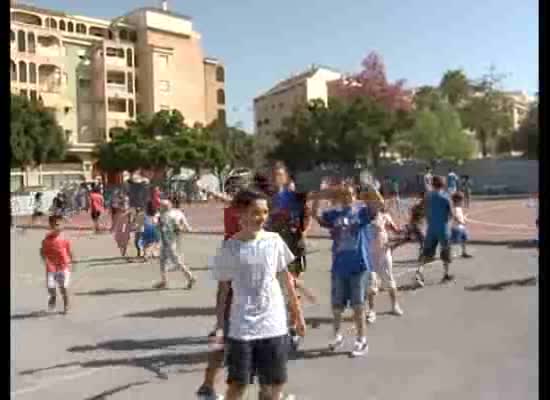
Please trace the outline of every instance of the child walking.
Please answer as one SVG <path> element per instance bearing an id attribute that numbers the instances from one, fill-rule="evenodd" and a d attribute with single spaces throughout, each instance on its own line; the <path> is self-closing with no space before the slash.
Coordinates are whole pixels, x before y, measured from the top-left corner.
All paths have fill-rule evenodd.
<path id="1" fill-rule="evenodd" d="M 333 243 L 332 247 L 331 300 L 334 319 L 333 325 L 334 331 L 334 338 L 329 344 L 329 349 L 334 351 L 343 345 L 344 339 L 341 329 L 342 314 L 349 302 L 354 312 L 354 317 L 357 333 L 357 337 L 351 355 L 355 357 L 364 355 L 368 351 L 368 347 L 365 317 L 365 306 L 369 275 L 372 270 L 372 266 L 368 250 L 368 226 L 374 218 L 375 207 L 369 207 L 364 204 L 356 204 L 356 190 L 352 185 L 346 184 L 334 190 L 333 197 L 340 206 L 323 212 L 319 216 L 319 205 L 320 195 L 313 199 L 313 216 L 322 227 L 329 229 Z"/>
<path id="2" fill-rule="evenodd" d="M 141 258 L 143 254 L 143 245 L 142 238 L 144 230 L 145 220 L 145 215 L 144 211 L 141 207 L 137 207 L 132 217 L 133 221 L 132 222 L 134 233 L 134 245 L 136 249 L 137 254 L 137 258 Z"/>
<path id="3" fill-rule="evenodd" d="M 130 239 L 131 223 L 131 212 L 127 205 L 123 203 L 116 213 L 113 218 L 113 232 L 115 241 L 120 251 L 122 257 L 127 257 L 127 252 L 128 244 Z"/>
<path id="4" fill-rule="evenodd" d="M 464 258 L 471 258 L 472 256 L 467 252 L 466 245 L 469 237 L 468 232 L 466 228 L 466 224 L 465 217 L 462 206 L 464 202 L 464 196 L 461 192 L 457 192 L 452 195 L 453 209 L 453 213 L 451 229 L 451 243 L 455 245 L 461 245 L 461 256 Z"/>
<path id="5" fill-rule="evenodd" d="M 386 209 L 382 208 L 377 214 L 370 226 L 370 232 L 372 236 L 369 239 L 369 250 L 373 266 L 373 271 L 368 282 L 370 283 L 368 297 L 369 309 L 366 314 L 368 323 L 374 323 L 376 319 L 375 304 L 375 297 L 378 292 L 378 281 L 381 280 L 382 284 L 388 289 L 392 305 L 392 314 L 399 316 L 404 314 L 397 300 L 397 287 L 393 276 L 392 267 L 392 257 L 391 250 L 389 246 L 389 238 L 387 230 L 391 230 L 395 233 L 400 233 L 399 229 L 395 224 Z"/>
<path id="6" fill-rule="evenodd" d="M 284 385 L 287 381 L 287 365 L 289 352 L 287 315 L 285 301 L 278 278 L 283 282 L 289 296 L 291 312 L 297 322 L 296 329 L 302 337 L 305 333 L 305 322 L 297 297 L 292 276 L 286 267 L 296 259 L 278 233 L 264 231 L 263 227 L 269 217 L 268 198 L 260 193 L 248 190 L 238 192 L 232 203 L 239 211 L 240 231 L 224 243 L 217 256 L 212 259 L 211 266 L 215 280 L 222 282 L 230 282 L 234 293 L 231 309 L 227 339 L 228 388 L 226 394 L 226 400 L 241 400 L 252 376 L 257 376 L 260 382 L 262 399 L 279 400 Z"/>
<path id="7" fill-rule="evenodd" d="M 142 235 L 143 257 L 143 261 L 145 262 L 153 257 L 155 253 L 158 253 L 159 249 L 158 249 L 160 241 L 160 234 L 158 228 L 159 216 L 151 201 L 147 202 L 146 212 L 144 218 L 143 232 Z"/>
<path id="8" fill-rule="evenodd" d="M 161 246 L 160 259 L 161 281 L 154 286 L 157 290 L 167 288 L 168 284 L 167 279 L 168 263 L 172 263 L 178 269 L 182 271 L 187 281 L 186 289 L 191 289 L 196 282 L 196 278 L 192 274 L 190 270 L 185 264 L 181 254 L 182 248 L 182 232 L 192 230 L 184 214 L 179 210 L 173 208 L 172 203 L 168 200 L 163 200 L 160 205 L 161 209 L 161 214 L 159 224 L 160 228 Z"/>
<path id="9" fill-rule="evenodd" d="M 64 303 L 64 314 L 68 313 L 70 304 L 69 299 L 69 286 L 71 270 L 71 264 L 74 260 L 71 248 L 70 241 L 62 235 L 62 216 L 56 215 L 49 216 L 49 225 L 50 229 L 42 243 L 41 249 L 40 253 L 46 267 L 47 288 L 49 295 L 48 307 L 50 312 L 56 309 L 56 287 L 59 287 Z"/>

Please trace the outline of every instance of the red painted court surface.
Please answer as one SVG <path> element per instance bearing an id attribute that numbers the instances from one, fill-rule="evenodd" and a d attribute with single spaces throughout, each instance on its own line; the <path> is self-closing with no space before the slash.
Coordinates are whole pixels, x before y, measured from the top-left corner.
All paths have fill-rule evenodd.
<path id="1" fill-rule="evenodd" d="M 526 240 L 535 238 L 537 234 L 535 222 L 536 218 L 536 209 L 528 206 L 528 199 L 511 199 L 507 200 L 485 200 L 473 201 L 469 209 L 465 209 L 471 240 L 496 242 L 501 241 Z M 223 204 L 217 203 L 197 204 L 186 206 L 185 210 L 189 220 L 196 233 L 223 233 Z M 72 217 L 66 227 L 72 230 L 82 230 L 82 234 L 91 229 L 92 225 L 90 215 L 83 213 Z M 310 236 L 327 236 L 327 232 L 315 224 Z M 20 217 L 16 219 L 17 226 L 27 226 L 30 222 L 30 217 Z M 396 221 L 402 223 L 406 222 L 406 218 L 400 217 L 396 212 L 392 212 Z M 111 219 L 107 216 L 104 221 L 104 226 L 108 227 Z M 45 219 L 38 225 L 45 228 Z"/>

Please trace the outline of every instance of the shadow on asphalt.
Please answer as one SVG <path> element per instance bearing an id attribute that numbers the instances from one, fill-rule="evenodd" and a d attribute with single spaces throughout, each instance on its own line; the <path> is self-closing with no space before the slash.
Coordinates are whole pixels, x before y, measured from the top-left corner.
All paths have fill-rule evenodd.
<path id="1" fill-rule="evenodd" d="M 202 345 L 208 343 L 208 338 L 204 337 L 184 337 L 182 338 L 174 338 L 145 340 L 133 340 L 129 339 L 123 340 L 115 340 L 103 342 L 93 345 L 75 346 L 66 350 L 72 352 L 86 352 L 100 350 L 121 351 L 152 350 L 167 347 L 185 345 Z"/>
<path id="2" fill-rule="evenodd" d="M 176 307 L 174 308 L 168 308 L 149 311 L 133 313 L 123 315 L 123 317 L 136 318 L 162 318 L 185 317 L 210 316 L 216 315 L 216 311 L 215 307 Z"/>
<path id="3" fill-rule="evenodd" d="M 471 240 L 467 243 L 471 245 L 490 246 L 506 246 L 509 248 L 516 248 L 520 249 L 527 248 L 537 248 L 538 244 L 533 240 L 515 240 L 493 241 Z"/>
<path id="4" fill-rule="evenodd" d="M 114 295 L 133 294 L 155 292 L 160 292 L 161 290 L 153 288 L 131 289 L 113 289 L 109 288 L 90 292 L 79 292 L 75 293 L 75 296 L 105 296 Z M 171 289 L 163 289 L 162 292 L 170 291 L 183 290 L 187 290 L 182 288 L 173 288 Z"/>
<path id="5" fill-rule="evenodd" d="M 141 381 L 117 387 L 116 387 L 112 389 L 105 391 L 91 397 L 87 397 L 87 398 L 83 400 L 104 400 L 109 396 L 122 392 L 129 389 L 133 387 L 145 385 L 146 384 L 150 382 L 148 381 Z"/>
<path id="6" fill-rule="evenodd" d="M 11 315 L 10 319 L 13 320 L 19 320 L 34 319 L 51 317 L 57 315 L 62 315 L 62 312 L 55 312 L 37 311 L 36 311 L 28 313 L 18 314 Z"/>
<path id="7" fill-rule="evenodd" d="M 482 284 L 463 288 L 467 291 L 483 291 L 481 290 L 498 291 L 503 290 L 507 288 L 513 287 L 536 286 L 537 282 L 537 277 L 529 277 L 529 278 L 513 280 L 499 282 L 487 284 Z"/>

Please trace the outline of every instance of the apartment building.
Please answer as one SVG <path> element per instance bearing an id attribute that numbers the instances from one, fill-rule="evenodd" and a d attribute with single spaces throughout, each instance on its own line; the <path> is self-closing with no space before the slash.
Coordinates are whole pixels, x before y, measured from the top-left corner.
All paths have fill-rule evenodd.
<path id="1" fill-rule="evenodd" d="M 341 78 L 342 74 L 330 68 L 313 65 L 307 70 L 293 76 L 280 82 L 263 94 L 254 99 L 254 109 L 255 133 L 260 134 L 266 134 L 277 131 L 282 128 L 283 120 L 289 117 L 297 107 L 305 105 L 310 101 L 314 99 L 321 99 L 326 103 L 328 99 L 327 82 Z"/>
<path id="2" fill-rule="evenodd" d="M 512 118 L 512 125 L 514 130 L 518 129 L 523 121 L 527 116 L 530 107 L 535 101 L 535 97 L 531 96 L 526 93 L 522 91 L 509 91 L 503 93 L 509 101 L 509 105 Z"/>
<path id="3" fill-rule="evenodd" d="M 191 18 L 168 10 L 167 2 L 163 1 L 161 7 L 140 8 L 111 20 L 106 20 L 77 15 L 12 2 L 10 6 L 11 11 L 10 64 L 12 93 L 18 93 L 41 102 L 55 113 L 69 143 L 69 154 L 81 161 L 85 177 L 89 178 L 92 172 L 93 150 L 97 144 L 110 140 L 116 127 L 121 127 L 141 113 L 150 114 L 163 110 L 176 109 L 180 111 L 189 125 L 200 124 L 207 125 L 217 120 L 225 120 L 225 69 L 219 60 L 205 57 L 201 44 L 201 35 L 194 30 Z M 42 184 L 41 178 L 36 178 L 24 185 Z"/>

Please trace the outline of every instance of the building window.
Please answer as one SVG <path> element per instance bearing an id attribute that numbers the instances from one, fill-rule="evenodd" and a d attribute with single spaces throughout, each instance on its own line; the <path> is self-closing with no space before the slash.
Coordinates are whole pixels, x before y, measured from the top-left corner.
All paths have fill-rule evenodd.
<path id="1" fill-rule="evenodd" d="M 269 118 L 265 118 L 263 123 L 264 125 L 268 125 L 270 122 Z"/>
<path id="2" fill-rule="evenodd" d="M 135 94 L 136 93 L 140 92 L 139 91 L 138 84 L 138 80 L 136 76 L 134 83 Z"/>
<path id="3" fill-rule="evenodd" d="M 36 41 L 34 33 L 30 32 L 29 31 L 27 39 L 28 41 L 28 49 L 29 53 L 35 53 L 36 51 Z"/>
<path id="4" fill-rule="evenodd" d="M 226 122 L 226 113 L 224 109 L 219 109 L 218 112 L 218 117 L 217 119 L 219 123 L 225 124 Z"/>
<path id="5" fill-rule="evenodd" d="M 70 141 L 72 135 L 72 131 L 70 130 L 65 130 L 64 133 L 65 133 L 65 137 L 66 141 Z"/>
<path id="6" fill-rule="evenodd" d="M 66 29 L 66 24 L 64 20 L 60 20 L 59 23 L 59 28 L 61 31 L 65 31 Z"/>
<path id="7" fill-rule="evenodd" d="M 31 101 L 36 102 L 37 102 L 37 91 L 35 90 L 31 90 L 30 93 L 30 97 Z"/>
<path id="8" fill-rule="evenodd" d="M 223 89 L 218 89 L 217 92 L 217 101 L 218 105 L 225 105 L 225 93 Z"/>
<path id="9" fill-rule="evenodd" d="M 49 24 L 50 28 L 55 29 L 57 29 L 57 22 L 54 18 L 50 18 Z"/>
<path id="10" fill-rule="evenodd" d="M 131 73 L 127 73 L 127 89 L 129 93 L 133 93 L 134 91 L 134 83 L 133 74 Z"/>
<path id="11" fill-rule="evenodd" d="M 134 118 L 134 101 L 131 99 L 129 99 L 128 102 L 128 110 L 129 116 L 130 118 Z"/>
<path id="12" fill-rule="evenodd" d="M 80 34 L 87 34 L 87 30 L 86 25 L 82 24 L 83 23 L 78 23 L 76 26 L 76 32 Z"/>
<path id="13" fill-rule="evenodd" d="M 280 102 L 279 105 L 279 109 L 283 109 L 284 107 L 284 103 Z"/>
<path id="14" fill-rule="evenodd" d="M 18 51 L 21 52 L 25 52 L 26 50 L 26 36 L 24 31 L 18 31 L 17 35 L 18 43 Z"/>
<path id="15" fill-rule="evenodd" d="M 122 40 L 127 41 L 128 39 L 128 32 L 124 29 L 123 29 L 119 31 L 119 39 Z"/>
<path id="16" fill-rule="evenodd" d="M 11 81 L 16 82 L 17 80 L 17 67 L 14 61 L 12 60 L 10 60 L 10 71 Z"/>
<path id="17" fill-rule="evenodd" d="M 11 42 L 15 42 L 16 38 L 15 32 L 12 29 L 10 32 L 10 38 Z"/>
<path id="18" fill-rule="evenodd" d="M 260 120 L 258 121 L 257 122 L 257 126 L 259 129 L 262 125 L 262 121 Z"/>
<path id="19" fill-rule="evenodd" d="M 160 82 L 159 80 L 159 90 L 162 92 L 170 92 L 170 82 L 165 80 L 161 80 Z"/>
<path id="20" fill-rule="evenodd" d="M 26 83 L 27 81 L 27 67 L 25 62 L 21 61 L 19 63 L 19 81 L 23 83 Z"/>
<path id="21" fill-rule="evenodd" d="M 29 82 L 32 83 L 36 83 L 37 81 L 37 71 L 36 64 L 34 63 L 30 63 L 29 66 Z"/>
<path id="22" fill-rule="evenodd" d="M 20 91 L 20 95 L 24 97 L 27 97 L 28 95 L 28 91 L 23 89 L 23 90 Z"/>
<path id="23" fill-rule="evenodd" d="M 138 55 L 136 52 L 134 55 L 134 67 L 137 68 L 139 64 L 138 61 Z"/>
<path id="24" fill-rule="evenodd" d="M 224 68 L 220 66 L 216 68 L 216 80 L 219 82 L 223 82 L 225 81 L 225 77 Z"/>
<path id="25" fill-rule="evenodd" d="M 108 29 L 107 36 L 109 40 L 113 40 L 114 36 L 114 35 L 113 31 L 109 30 Z"/>
<path id="26" fill-rule="evenodd" d="M 130 31 L 129 37 L 130 41 L 135 43 L 136 41 L 137 43 L 137 33 L 134 31 Z"/>
<path id="27" fill-rule="evenodd" d="M 70 33 L 74 32 L 74 26 L 73 22 L 69 21 L 68 24 L 68 29 L 67 29 Z"/>
<path id="28" fill-rule="evenodd" d="M 127 49 L 126 51 L 127 65 L 128 67 L 132 67 L 133 65 L 133 54 L 132 49 Z"/>
<path id="29" fill-rule="evenodd" d="M 161 70 L 161 71 L 165 71 L 168 67 L 169 63 L 169 56 L 167 55 L 161 54 L 157 56 L 158 60 L 158 64 Z"/>

